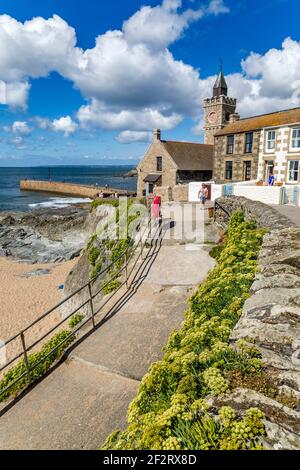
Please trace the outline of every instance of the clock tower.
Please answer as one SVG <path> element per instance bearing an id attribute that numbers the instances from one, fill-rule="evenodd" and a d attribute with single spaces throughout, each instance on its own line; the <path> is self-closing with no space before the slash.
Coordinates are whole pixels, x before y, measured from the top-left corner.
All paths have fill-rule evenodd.
<path id="1" fill-rule="evenodd" d="M 228 88 L 223 73 L 221 65 L 218 77 L 213 88 L 213 97 L 204 100 L 204 120 L 205 140 L 205 144 L 214 144 L 214 137 L 215 133 L 223 128 L 229 123 L 230 115 L 235 113 L 236 107 L 236 99 L 228 97 Z"/>

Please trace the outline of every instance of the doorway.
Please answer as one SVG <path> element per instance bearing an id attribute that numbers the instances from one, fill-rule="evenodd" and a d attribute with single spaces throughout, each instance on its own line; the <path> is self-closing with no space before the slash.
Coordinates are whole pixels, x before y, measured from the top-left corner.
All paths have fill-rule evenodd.
<path id="1" fill-rule="evenodd" d="M 244 161 L 243 167 L 244 181 L 250 181 L 251 179 L 251 166 L 252 162 L 250 161 Z"/>
<path id="2" fill-rule="evenodd" d="M 265 164 L 265 181 L 268 182 L 270 177 L 270 175 L 274 174 L 274 161 L 266 161 Z"/>

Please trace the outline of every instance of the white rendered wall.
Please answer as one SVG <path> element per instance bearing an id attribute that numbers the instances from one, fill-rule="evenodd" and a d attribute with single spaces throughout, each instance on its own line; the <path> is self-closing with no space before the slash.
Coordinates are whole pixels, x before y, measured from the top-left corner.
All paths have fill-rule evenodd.
<path id="1" fill-rule="evenodd" d="M 281 187 L 277 186 L 248 186 L 234 185 L 234 196 L 242 196 L 252 200 L 263 202 L 263 203 L 273 205 L 271 204 L 278 205 L 281 203 Z"/>

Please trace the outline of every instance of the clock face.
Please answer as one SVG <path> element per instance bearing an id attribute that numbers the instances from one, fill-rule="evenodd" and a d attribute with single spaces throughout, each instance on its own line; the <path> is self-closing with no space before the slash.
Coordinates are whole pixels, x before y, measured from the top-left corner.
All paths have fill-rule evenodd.
<path id="1" fill-rule="evenodd" d="M 217 120 L 217 113 L 213 111 L 213 112 L 210 113 L 208 119 L 211 124 L 215 124 Z"/>

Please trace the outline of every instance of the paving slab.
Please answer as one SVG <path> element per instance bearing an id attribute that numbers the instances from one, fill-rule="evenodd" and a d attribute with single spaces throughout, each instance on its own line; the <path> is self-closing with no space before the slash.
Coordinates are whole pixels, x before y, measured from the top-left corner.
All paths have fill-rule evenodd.
<path id="1" fill-rule="evenodd" d="M 146 283 L 141 286 L 138 291 L 127 304 L 107 321 L 96 331 L 72 351 L 72 356 L 95 364 L 102 365 L 118 373 L 140 380 L 148 370 L 151 364 L 161 359 L 163 352 L 163 348 L 167 342 L 170 332 L 179 327 L 184 318 L 183 314 L 187 306 L 187 299 L 192 293 L 189 288 L 179 289 L 163 289 L 156 291 L 150 284 Z"/>
<path id="2" fill-rule="evenodd" d="M 155 284 L 166 285 L 196 285 L 202 282 L 205 278 L 208 271 L 215 265 L 214 261 L 204 249 L 200 245 L 188 244 L 183 245 L 162 246 L 152 267 L 147 277 L 147 282 Z"/>
<path id="3" fill-rule="evenodd" d="M 66 450 L 78 449 L 89 450 L 98 449 L 112 430 L 125 428 L 127 409 L 137 390 L 138 382 L 71 360 L 63 364 L 36 386 L 20 401 L 1 417 L 0 434 L 0 450 L 15 450 L 45 450 L 49 449 Z"/>

